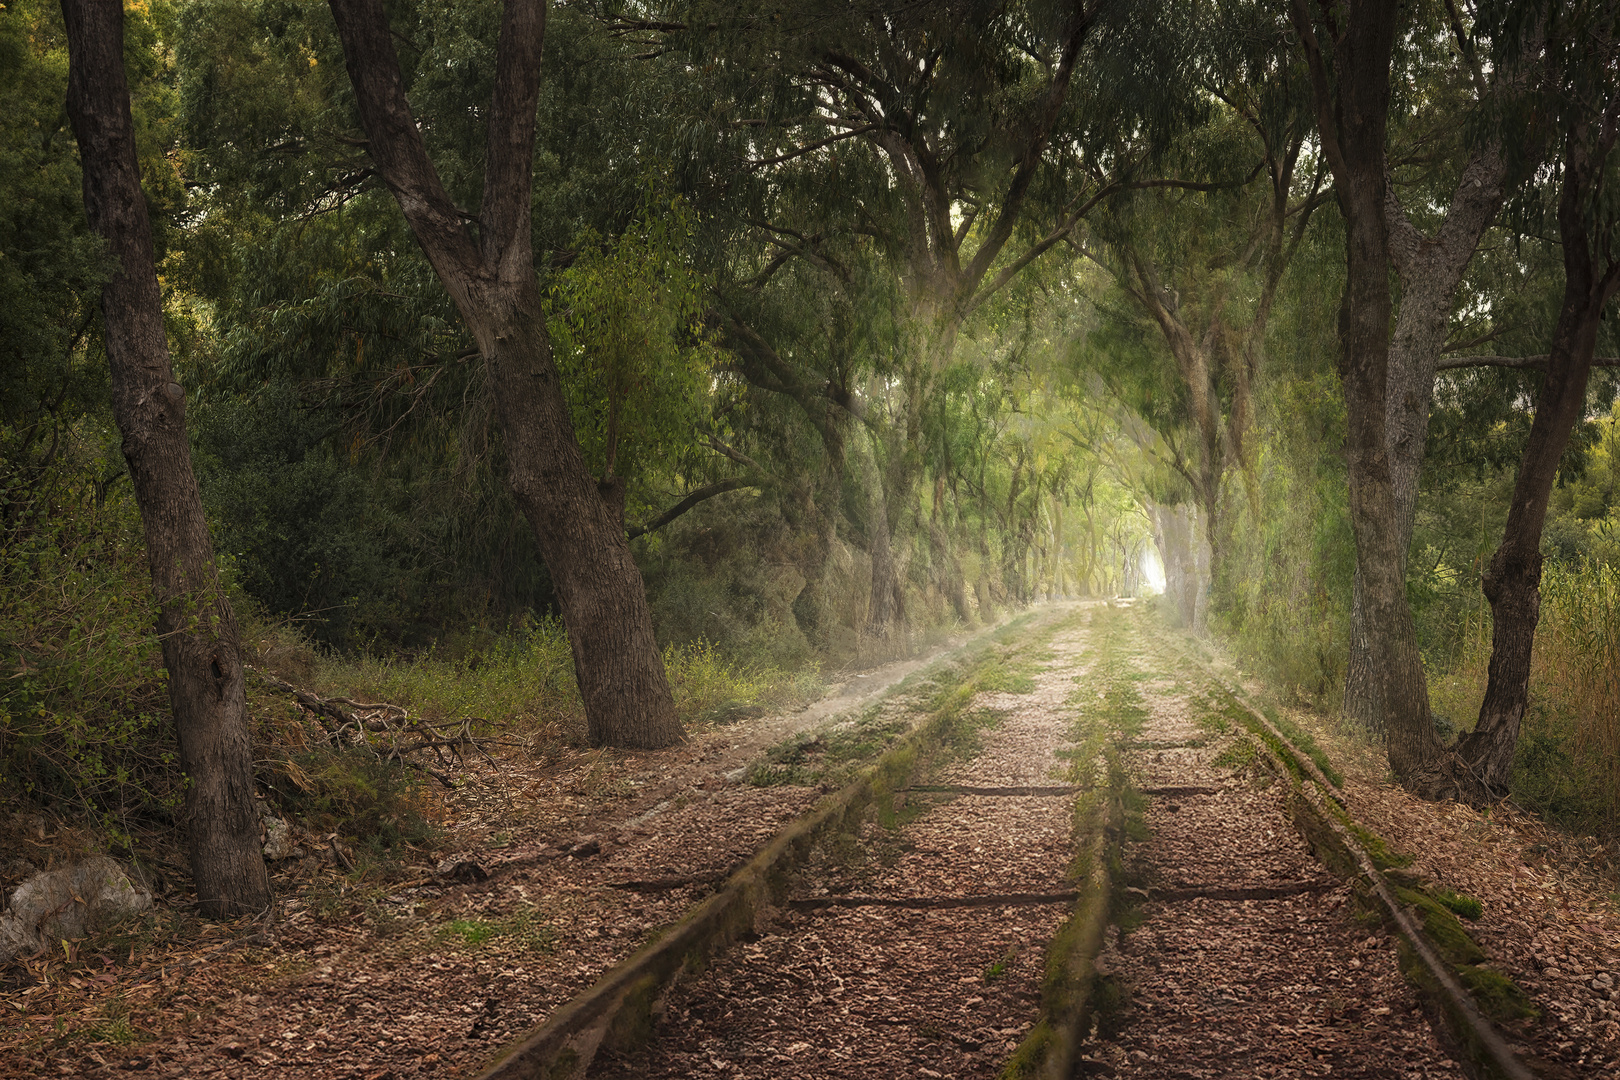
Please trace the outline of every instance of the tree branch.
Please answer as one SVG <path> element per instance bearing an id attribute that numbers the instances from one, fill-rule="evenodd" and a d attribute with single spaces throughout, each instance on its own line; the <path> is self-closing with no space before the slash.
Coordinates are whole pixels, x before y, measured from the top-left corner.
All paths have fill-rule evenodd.
<path id="1" fill-rule="evenodd" d="M 731 478 L 710 484 L 695 490 L 673 507 L 643 526 L 629 526 L 626 531 L 629 539 L 634 539 L 661 529 L 702 502 L 727 492 L 741 488 L 759 486 L 746 478 Z"/>
<path id="2" fill-rule="evenodd" d="M 1547 353 L 1525 357 L 1469 356 L 1441 360 L 1436 366 L 1438 370 L 1448 370 L 1489 367 L 1528 370 L 1545 370 L 1548 360 Z M 1593 357 L 1592 367 L 1620 367 L 1620 357 Z"/>
<path id="3" fill-rule="evenodd" d="M 469 296 L 464 284 L 483 274 L 482 261 L 466 231 L 461 213 L 447 193 L 428 154 L 406 98 L 399 64 L 381 0 L 328 0 L 343 48 L 372 162 L 398 201 L 416 238 L 464 315 L 469 315 Z M 469 326 L 480 321 L 468 317 Z"/>
<path id="4" fill-rule="evenodd" d="M 874 126 L 869 124 L 838 133 L 792 151 L 769 158 L 744 162 L 748 168 L 755 169 L 792 160 L 837 142 L 864 134 L 874 130 Z"/>
<path id="5" fill-rule="evenodd" d="M 480 240 L 484 261 L 508 282 L 533 275 L 530 229 L 533 152 L 546 14 L 545 0 L 506 0 L 500 29 L 486 143 L 485 176 L 479 220 Z"/>
<path id="6" fill-rule="evenodd" d="M 1091 4 L 1077 7 L 1074 20 L 1069 27 L 1062 54 L 1045 96 L 1040 116 L 1031 129 L 999 211 L 984 241 L 979 246 L 964 273 L 964 283 L 970 291 L 975 289 L 1010 238 L 1066 97 L 1083 42 L 1094 23 L 1104 0 L 1093 0 Z"/>

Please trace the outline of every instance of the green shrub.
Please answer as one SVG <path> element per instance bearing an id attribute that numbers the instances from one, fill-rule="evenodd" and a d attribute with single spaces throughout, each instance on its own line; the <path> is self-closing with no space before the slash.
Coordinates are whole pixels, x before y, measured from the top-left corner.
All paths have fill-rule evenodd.
<path id="1" fill-rule="evenodd" d="M 138 514 L 126 485 L 97 484 L 97 462 L 86 453 L 87 459 L 29 483 L 16 473 L 0 472 L 0 800 L 64 808 L 92 815 L 115 834 L 124 834 L 138 819 L 168 819 L 181 798 L 183 780 L 177 764 L 162 663 Z"/>

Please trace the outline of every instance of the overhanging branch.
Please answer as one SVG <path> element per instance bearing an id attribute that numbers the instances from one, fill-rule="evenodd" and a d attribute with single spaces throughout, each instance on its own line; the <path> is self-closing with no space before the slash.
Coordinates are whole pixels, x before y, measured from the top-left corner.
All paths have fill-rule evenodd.
<path id="1" fill-rule="evenodd" d="M 1436 370 L 1448 370 L 1468 368 L 1492 367 L 1514 369 L 1544 370 L 1549 359 L 1546 354 L 1523 357 L 1478 356 L 1459 357 L 1441 360 L 1436 366 Z M 1592 362 L 1592 367 L 1620 367 L 1620 357 L 1595 357 Z"/>
<path id="2" fill-rule="evenodd" d="M 692 492 L 679 503 L 645 525 L 627 527 L 627 538 L 633 539 L 660 529 L 706 500 L 736 489 L 759 486 L 746 478 L 731 478 L 707 485 Z"/>

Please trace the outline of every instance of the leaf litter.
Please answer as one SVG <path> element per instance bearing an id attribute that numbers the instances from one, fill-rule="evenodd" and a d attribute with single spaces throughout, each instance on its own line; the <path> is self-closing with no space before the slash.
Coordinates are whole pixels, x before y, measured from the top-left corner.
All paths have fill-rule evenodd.
<path id="1" fill-rule="evenodd" d="M 830 706 L 702 733 L 687 746 L 662 754 L 578 753 L 548 764 L 505 752 L 437 807 L 448 842 L 389 881 L 342 873 L 332 853 L 280 868 L 277 906 L 263 919 L 204 926 L 173 903 L 139 932 L 17 962 L 0 982 L 0 1072 L 14 1076 L 250 1076 L 399 1078 L 468 1075 L 700 899 L 728 870 L 819 797 L 814 787 L 753 787 L 737 781 L 765 748 L 835 712 Z M 1166 791 L 1147 806 L 1148 838 L 1126 848 L 1137 901 L 1099 959 L 1108 992 L 1083 1062 L 1083 1076 L 1458 1076 L 1395 967 L 1392 940 L 1356 920 L 1345 887 L 1266 900 L 1153 899 L 1149 888 L 1299 882 L 1322 876 L 1285 819 L 1278 789 L 1259 786 L 1242 762 L 1215 765 L 1224 743 L 1199 726 L 1188 676 L 1138 648 L 1147 720 L 1131 758 L 1137 784 Z M 1046 943 L 1066 911 L 1060 904 L 934 910 L 868 906 L 780 912 L 764 931 L 672 995 L 661 1038 L 633 1060 L 599 1062 L 592 1075 L 813 1077 L 994 1076 L 1035 1020 Z M 1532 993 L 1546 1014 L 1524 1037 L 1543 1062 L 1572 1076 L 1620 1076 L 1620 919 L 1615 909 L 1613 853 L 1561 835 L 1505 804 L 1485 816 L 1455 804 L 1419 802 L 1385 781 L 1379 761 L 1311 717 L 1294 713 L 1344 769 L 1351 812 L 1398 850 L 1421 854 L 1413 870 L 1483 905 L 1470 930 L 1499 968 Z M 1070 853 L 1067 798 L 909 792 L 895 806 L 890 828 L 871 821 L 847 849 L 824 851 L 802 880 L 801 895 L 931 897 L 1059 889 Z M 1060 785 L 1065 694 L 1084 681 L 1090 641 L 1076 630 L 1059 637 L 1032 694 L 985 693 L 976 704 L 1002 713 L 976 758 L 947 765 L 939 785 L 990 788 Z M 433 874 L 431 863 L 447 854 L 476 864 L 488 879 L 457 881 Z"/>

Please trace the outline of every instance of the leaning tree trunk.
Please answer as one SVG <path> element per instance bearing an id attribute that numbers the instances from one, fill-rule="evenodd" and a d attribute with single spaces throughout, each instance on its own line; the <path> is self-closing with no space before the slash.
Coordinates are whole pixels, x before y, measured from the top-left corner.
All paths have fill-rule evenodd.
<path id="1" fill-rule="evenodd" d="M 80 147 L 85 205 L 91 228 L 104 237 L 120 268 L 103 289 L 102 304 L 114 413 L 142 519 L 154 592 L 160 606 L 158 624 L 182 766 L 186 774 L 185 823 L 190 864 L 200 907 L 209 917 L 227 917 L 264 910 L 272 896 L 261 848 L 238 627 L 218 576 L 185 431 L 185 393 L 172 374 L 145 200 L 141 188 L 124 61 L 122 0 L 62 0 L 70 53 L 67 109 Z"/>
<path id="2" fill-rule="evenodd" d="M 507 0 L 502 17 L 488 120 L 482 197 L 475 245 L 463 214 L 446 193 L 411 113 L 382 0 L 330 0 L 371 159 L 480 348 L 495 393 L 510 466 L 510 481 L 556 586 L 569 635 L 592 744 L 653 749 L 685 741 L 652 629 L 643 581 L 631 555 L 622 516 L 622 490 L 615 484 L 597 485 L 579 447 L 551 351 L 531 247 L 532 165 L 545 17 L 544 0 Z"/>
<path id="3" fill-rule="evenodd" d="M 1443 754 L 1430 718 L 1426 682 L 1404 585 L 1404 558 L 1387 441 L 1387 384 L 1391 303 L 1389 236 L 1385 213 L 1386 190 L 1385 151 L 1393 41 L 1399 22 L 1397 0 L 1370 0 L 1350 5 L 1342 28 L 1330 22 L 1316 23 L 1305 0 L 1292 0 L 1292 19 L 1309 62 L 1318 127 L 1346 227 L 1347 277 L 1340 310 L 1341 372 L 1346 409 L 1349 503 L 1378 695 L 1382 703 L 1388 759 L 1397 777 L 1410 784 Z M 1330 57 L 1324 55 L 1317 41 L 1317 28 L 1336 34 Z"/>
<path id="4" fill-rule="evenodd" d="M 474 334 L 498 342 L 488 367 L 494 384 L 514 495 L 530 523 L 556 589 L 566 624 L 592 745 L 656 749 L 683 741 L 639 570 L 631 554 L 624 525 L 622 486 L 597 482 L 590 476 L 577 443 L 546 334 L 543 296 L 532 273 L 511 290 L 489 298 L 484 309 L 510 314 Z"/>
<path id="5" fill-rule="evenodd" d="M 1538 396 L 1530 434 L 1521 460 L 1503 540 L 1484 575 L 1483 588 L 1493 611 L 1493 645 L 1487 687 L 1475 730 L 1463 740 L 1458 753 L 1488 794 L 1506 792 L 1528 695 L 1531 658 L 1539 614 L 1542 561 L 1540 543 L 1549 497 L 1568 438 L 1583 414 L 1600 319 L 1620 280 L 1620 260 L 1599 268 L 1588 233 L 1587 206 L 1615 139 L 1612 118 L 1589 146 L 1579 135 L 1567 139 L 1559 216 L 1566 280 L 1564 295 L 1549 351 L 1546 376 Z"/>

